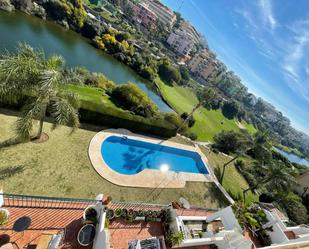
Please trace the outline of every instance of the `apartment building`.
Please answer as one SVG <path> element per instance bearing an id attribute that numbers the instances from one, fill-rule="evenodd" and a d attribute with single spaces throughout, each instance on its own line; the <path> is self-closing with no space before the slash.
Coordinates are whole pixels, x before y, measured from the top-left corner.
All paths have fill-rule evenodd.
<path id="1" fill-rule="evenodd" d="M 190 34 L 184 30 L 180 29 L 175 30 L 177 31 L 172 32 L 169 36 L 167 40 L 167 42 L 178 55 L 183 56 L 187 56 L 190 52 L 194 46 L 194 37 Z"/>
<path id="2" fill-rule="evenodd" d="M 195 28 L 190 22 L 184 21 L 182 22 L 181 23 L 179 29 L 180 29 L 184 31 L 185 31 L 192 36 L 194 43 L 197 44 L 200 42 L 200 36 L 198 32 Z"/>
<path id="3" fill-rule="evenodd" d="M 134 12 L 133 20 L 142 25 L 149 30 L 153 30 L 156 28 L 156 24 L 158 19 L 158 17 L 149 7 L 149 5 L 143 2 L 141 3 L 137 3 L 137 4 L 133 6 L 133 14 Z"/>
<path id="4" fill-rule="evenodd" d="M 196 77 L 202 79 L 200 80 L 205 80 L 210 76 L 216 72 L 218 67 L 218 63 L 216 59 L 214 54 L 207 50 L 203 50 L 202 52 L 196 55 L 189 61 L 188 66 L 190 70 Z"/>
<path id="5" fill-rule="evenodd" d="M 176 21 L 176 16 L 174 12 L 158 0 L 145 0 L 144 4 L 145 3 L 149 5 L 149 9 L 154 12 L 157 16 L 159 21 L 166 27 L 169 29 L 171 29 L 175 23 Z"/>

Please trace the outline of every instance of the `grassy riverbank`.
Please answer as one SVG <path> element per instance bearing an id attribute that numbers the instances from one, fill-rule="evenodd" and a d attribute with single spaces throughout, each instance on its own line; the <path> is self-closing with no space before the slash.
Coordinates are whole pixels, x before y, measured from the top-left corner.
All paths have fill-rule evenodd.
<path id="1" fill-rule="evenodd" d="M 211 208 L 215 208 L 226 205 L 226 201 L 219 190 L 211 183 L 199 183 L 189 182 L 184 189 L 158 189 L 151 194 L 154 189 L 121 187 L 113 184 L 100 177 L 93 168 L 88 157 L 88 146 L 91 139 L 97 131 L 91 131 L 84 129 L 78 129 L 71 136 L 69 127 L 61 127 L 51 132 L 52 125 L 45 122 L 44 131 L 50 136 L 47 142 L 38 144 L 30 142 L 0 149 L 0 186 L 8 193 L 39 195 L 71 197 L 94 198 L 96 194 L 101 193 L 111 195 L 114 200 L 137 201 L 141 201 L 159 203 L 167 203 L 173 200 L 178 200 L 182 196 L 189 200 L 189 202 L 195 205 Z M 13 126 L 16 119 L 15 115 L 0 114 L 0 121 L 1 125 L 0 134 L 0 142 L 13 136 Z M 98 130 L 103 127 L 89 127 L 93 130 Z"/>
<path id="2" fill-rule="evenodd" d="M 238 130 L 241 128 L 247 128 L 252 134 L 256 131 L 253 125 L 249 124 L 245 122 L 238 123 L 237 119 L 233 119 L 229 120 L 222 114 L 221 110 L 208 110 L 202 106 L 194 115 L 196 122 L 190 130 L 198 135 L 198 140 L 205 141 L 213 141 L 213 136 L 222 130 Z M 158 86 L 163 97 L 169 104 L 175 110 L 180 114 L 184 112 L 190 112 L 198 102 L 198 100 L 196 96 L 191 89 L 175 85 L 171 86 L 164 83 L 159 79 L 157 77 L 156 82 L 157 86 Z"/>

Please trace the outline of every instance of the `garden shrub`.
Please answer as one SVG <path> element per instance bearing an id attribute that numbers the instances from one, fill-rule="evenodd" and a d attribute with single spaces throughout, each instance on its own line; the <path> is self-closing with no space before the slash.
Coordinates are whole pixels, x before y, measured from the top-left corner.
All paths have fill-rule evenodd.
<path id="1" fill-rule="evenodd" d="M 139 87 L 132 83 L 127 83 L 129 84 L 125 84 L 116 86 L 112 92 L 112 96 L 114 101 L 115 101 L 119 104 L 124 108 L 134 113 L 145 117 L 149 117 L 154 116 L 157 112 L 158 114 L 158 108 L 154 102 L 142 91 Z"/>

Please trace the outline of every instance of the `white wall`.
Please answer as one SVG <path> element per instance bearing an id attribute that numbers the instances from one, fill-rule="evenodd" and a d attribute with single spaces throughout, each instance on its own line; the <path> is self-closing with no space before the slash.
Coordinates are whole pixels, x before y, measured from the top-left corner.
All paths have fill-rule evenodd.
<path id="1" fill-rule="evenodd" d="M 266 215 L 269 222 L 268 224 L 272 226 L 272 230 L 274 231 L 267 231 L 267 233 L 270 237 L 272 242 L 273 243 L 277 244 L 282 243 L 289 241 L 289 240 L 285 234 L 284 231 L 284 229 L 282 229 L 282 223 L 280 220 L 278 223 L 278 219 L 276 219 L 272 213 L 267 210 L 264 209 L 264 211 Z"/>

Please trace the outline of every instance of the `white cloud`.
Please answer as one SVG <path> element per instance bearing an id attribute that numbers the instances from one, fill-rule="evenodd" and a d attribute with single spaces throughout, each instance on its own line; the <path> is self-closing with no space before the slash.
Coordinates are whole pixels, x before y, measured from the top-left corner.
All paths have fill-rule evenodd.
<path id="1" fill-rule="evenodd" d="M 277 21 L 274 16 L 272 8 L 272 4 L 271 0 L 260 0 L 259 4 L 260 10 L 261 11 L 264 23 L 265 24 L 269 25 L 272 30 L 276 28 L 277 26 Z"/>
<path id="2" fill-rule="evenodd" d="M 308 77 L 309 69 L 309 60 L 307 56 L 306 56 L 309 52 L 309 18 L 304 20 L 295 22 L 287 28 L 291 31 L 291 33 L 293 38 L 290 42 L 286 44 L 287 48 L 287 52 L 284 58 L 282 65 L 283 70 L 289 86 L 291 90 L 292 90 L 301 96 L 309 103 L 309 82 Z"/>

